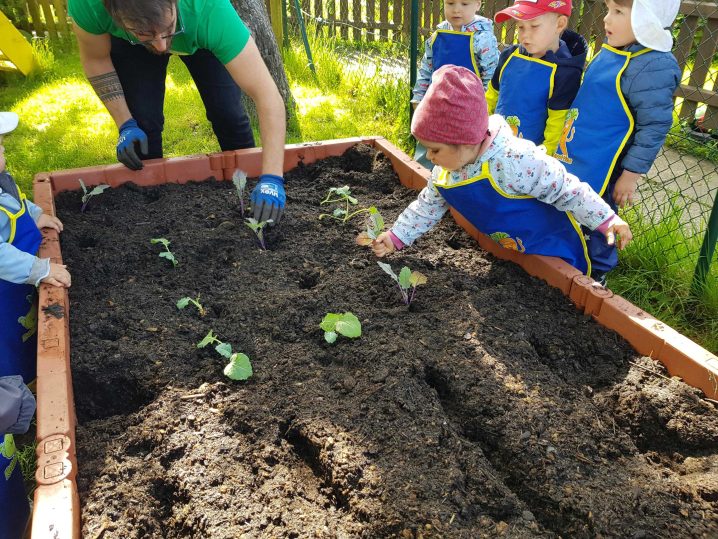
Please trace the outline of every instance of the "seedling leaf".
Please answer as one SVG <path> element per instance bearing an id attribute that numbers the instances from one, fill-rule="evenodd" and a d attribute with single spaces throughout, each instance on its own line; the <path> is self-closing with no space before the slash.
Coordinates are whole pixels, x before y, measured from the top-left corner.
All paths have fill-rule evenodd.
<path id="1" fill-rule="evenodd" d="M 177 301 L 176 305 L 178 309 L 182 309 L 186 308 L 189 303 L 190 299 L 189 297 L 184 297 Z"/>
<path id="2" fill-rule="evenodd" d="M 248 356 L 242 353 L 236 353 L 231 355 L 229 363 L 224 367 L 224 374 L 229 378 L 233 380 L 246 380 L 253 375 L 253 370 Z"/>
<path id="3" fill-rule="evenodd" d="M 227 343 L 221 343 L 215 347 L 215 350 L 221 355 L 226 358 L 230 359 L 232 355 L 232 349 L 231 344 Z"/>
<path id="4" fill-rule="evenodd" d="M 342 314 L 334 313 L 327 313 L 319 325 L 325 332 L 325 340 L 330 344 L 335 342 L 337 338 L 337 334 L 343 335 L 349 338 L 355 338 L 361 336 L 361 324 L 357 317 L 352 312 L 347 312 Z"/>
<path id="5" fill-rule="evenodd" d="M 378 261 L 377 263 L 381 268 L 384 271 L 392 277 L 395 281 L 399 282 L 399 279 L 389 264 L 381 262 Z"/>
<path id="6" fill-rule="evenodd" d="M 336 313 L 327 313 L 320 324 L 321 329 L 322 329 L 326 332 L 333 332 L 336 326 L 337 322 L 341 319 L 341 315 Z"/>
<path id="7" fill-rule="evenodd" d="M 410 279 L 411 277 L 411 270 L 407 266 L 403 266 L 400 272 L 398 281 L 400 286 L 404 289 L 407 289 L 411 287 Z"/>
<path id="8" fill-rule="evenodd" d="M 372 244 L 373 240 L 369 235 L 367 232 L 362 232 L 357 235 L 356 239 L 356 243 L 361 246 L 368 246 Z"/>
<path id="9" fill-rule="evenodd" d="M 324 337 L 327 343 L 332 344 L 335 342 L 338 336 L 337 332 L 332 331 L 329 331 L 325 332 Z"/>
<path id="10" fill-rule="evenodd" d="M 428 279 L 425 275 L 417 271 L 412 271 L 410 279 L 410 285 L 414 287 L 421 285 L 426 284 Z"/>
<path id="11" fill-rule="evenodd" d="M 210 344 L 214 343 L 215 342 L 219 342 L 215 334 L 214 336 L 212 329 L 210 329 L 207 335 L 198 343 L 196 344 L 197 348 L 203 348 Z"/>

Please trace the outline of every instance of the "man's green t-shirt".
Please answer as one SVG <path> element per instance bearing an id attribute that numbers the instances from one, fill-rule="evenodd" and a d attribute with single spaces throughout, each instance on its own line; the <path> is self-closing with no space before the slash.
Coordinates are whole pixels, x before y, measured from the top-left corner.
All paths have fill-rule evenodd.
<path id="1" fill-rule="evenodd" d="M 250 32 L 228 0 L 178 0 L 179 18 L 177 28 L 184 27 L 184 32 L 175 36 L 171 44 L 171 52 L 178 54 L 192 54 L 199 49 L 209 49 L 224 65 L 234 59 L 244 48 L 250 36 Z M 135 38 L 115 23 L 106 10 L 102 0 L 68 0 L 68 11 L 75 23 L 82 29 L 89 33 L 99 35 L 107 33 L 128 41 Z"/>

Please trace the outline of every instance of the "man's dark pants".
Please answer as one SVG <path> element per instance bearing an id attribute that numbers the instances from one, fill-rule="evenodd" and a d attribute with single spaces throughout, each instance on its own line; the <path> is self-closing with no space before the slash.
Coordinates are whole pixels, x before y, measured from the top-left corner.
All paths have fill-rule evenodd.
<path id="1" fill-rule="evenodd" d="M 140 127 L 148 136 L 149 153 L 143 159 L 162 157 L 162 132 L 164 124 L 164 115 L 163 111 L 166 74 L 169 55 L 153 54 L 141 45 L 134 45 L 124 40 L 111 36 L 111 58 L 121 83 L 130 112 Z M 242 93 L 223 64 L 208 50 L 200 49 L 193 54 L 179 56 L 187 67 L 198 89 L 205 107 L 207 118 L 211 123 L 222 150 L 230 150 L 254 147 L 255 143 L 249 119 L 242 103 Z"/>

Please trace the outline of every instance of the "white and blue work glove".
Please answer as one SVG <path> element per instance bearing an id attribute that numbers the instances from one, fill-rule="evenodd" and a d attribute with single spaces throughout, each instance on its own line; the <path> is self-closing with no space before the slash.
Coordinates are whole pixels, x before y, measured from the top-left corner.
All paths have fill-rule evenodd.
<path id="1" fill-rule="evenodd" d="M 135 119 L 129 118 L 119 129 L 119 137 L 116 149 L 118 162 L 119 161 L 131 170 L 139 170 L 143 168 L 142 162 L 136 151 L 135 143 L 139 143 L 141 153 L 147 154 L 148 150 L 148 139 L 146 134 L 143 130 L 139 128 Z"/>
<path id="2" fill-rule="evenodd" d="M 270 174 L 264 174 L 260 176 L 259 181 L 253 190 L 250 197 L 253 208 L 253 215 L 256 220 L 260 222 L 272 220 L 272 225 L 279 223 L 283 215 L 286 201 L 286 197 L 283 178 L 279 176 Z"/>

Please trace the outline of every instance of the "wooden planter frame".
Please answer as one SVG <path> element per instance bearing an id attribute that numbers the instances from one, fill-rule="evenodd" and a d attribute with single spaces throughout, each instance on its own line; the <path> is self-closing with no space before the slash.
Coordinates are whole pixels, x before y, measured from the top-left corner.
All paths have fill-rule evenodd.
<path id="1" fill-rule="evenodd" d="M 75 416 L 70 359 L 69 322 L 69 304 L 67 290 L 43 284 L 40 288 L 40 307 L 38 312 L 37 441 L 37 484 L 32 525 L 32 539 L 75 539 L 81 537 L 80 508 L 76 482 L 77 464 L 75 450 Z M 602 325 L 619 333 L 641 354 L 661 361 L 671 374 L 700 389 L 711 399 L 718 399 L 718 357 L 609 290 L 595 287 L 592 280 L 559 258 L 523 254 L 507 249 L 480 233 L 455 212 L 453 217 L 483 248 L 499 258 L 511 260 L 533 275 L 560 289 L 581 310 Z M 170 183 L 183 183 L 211 178 L 230 180 L 235 169 L 240 167 L 251 177 L 261 174 L 262 149 L 252 149 L 147 161 L 143 170 L 134 172 L 121 165 L 101 166 L 36 174 L 34 182 L 34 200 L 48 214 L 55 215 L 54 196 L 62 191 L 78 189 L 80 177 L 88 187 L 105 183 L 115 187 L 130 181 L 142 186 Z M 349 148 L 360 143 L 368 144 L 388 156 L 403 185 L 416 190 L 425 186 L 429 172 L 384 138 L 368 137 L 289 145 L 285 149 L 284 170 L 289 171 L 300 163 L 308 164 L 327 157 L 340 155 Z M 62 260 L 58 232 L 44 228 L 40 255 L 60 264 Z"/>

